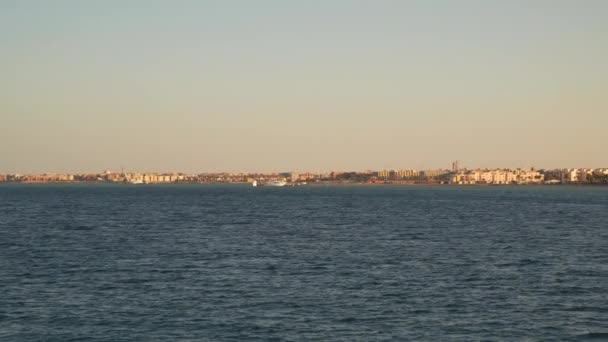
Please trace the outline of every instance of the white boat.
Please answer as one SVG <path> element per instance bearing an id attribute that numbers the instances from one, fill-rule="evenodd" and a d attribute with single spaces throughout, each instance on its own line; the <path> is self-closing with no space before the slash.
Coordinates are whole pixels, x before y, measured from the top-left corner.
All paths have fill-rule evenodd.
<path id="1" fill-rule="evenodd" d="M 252 185 L 253 187 L 257 187 L 257 181 L 255 180 L 253 180 Z"/>
<path id="2" fill-rule="evenodd" d="M 286 181 L 282 180 L 272 180 L 265 184 L 267 186 L 276 186 L 281 187 L 286 185 L 287 183 Z"/>

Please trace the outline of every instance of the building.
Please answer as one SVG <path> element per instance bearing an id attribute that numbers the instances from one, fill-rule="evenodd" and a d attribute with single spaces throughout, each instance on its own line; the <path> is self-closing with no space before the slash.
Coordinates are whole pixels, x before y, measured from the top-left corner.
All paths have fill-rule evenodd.
<path id="1" fill-rule="evenodd" d="M 420 175 L 419 171 L 415 170 L 398 170 L 396 171 L 395 172 L 395 176 L 400 179 L 408 178 L 417 177 Z"/>
<path id="2" fill-rule="evenodd" d="M 555 184 L 564 183 L 565 181 L 565 174 L 566 174 L 565 170 L 559 169 L 556 169 L 552 170 L 546 170 L 543 172 L 545 183 L 551 184 Z"/>
<path id="3" fill-rule="evenodd" d="M 447 170 L 422 170 L 424 171 L 420 171 L 420 176 L 428 178 L 433 178 L 444 175 L 449 173 L 449 171 Z"/>
<path id="4" fill-rule="evenodd" d="M 299 174 L 299 180 L 306 181 L 318 178 L 322 178 L 321 176 L 311 173 L 303 173 Z"/>
<path id="5" fill-rule="evenodd" d="M 382 178 L 386 179 L 390 178 L 391 172 L 390 170 L 382 170 L 377 172 L 377 176 L 378 178 Z"/>
<path id="6" fill-rule="evenodd" d="M 588 177 L 587 177 L 590 172 L 592 172 L 592 170 L 582 169 L 578 169 L 574 168 L 576 169 L 569 169 L 566 171 L 565 178 L 566 182 L 575 183 L 586 182 Z"/>
<path id="7" fill-rule="evenodd" d="M 290 176 L 290 180 L 291 182 L 295 182 L 299 180 L 299 176 L 300 177 L 298 173 L 292 172 Z"/>

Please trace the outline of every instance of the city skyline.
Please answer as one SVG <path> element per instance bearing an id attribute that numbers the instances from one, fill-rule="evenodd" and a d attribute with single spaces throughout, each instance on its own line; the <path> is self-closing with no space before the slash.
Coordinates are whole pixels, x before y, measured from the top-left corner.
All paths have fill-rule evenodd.
<path id="1" fill-rule="evenodd" d="M 85 174 L 0 174 L 0 183 L 115 183 L 138 184 L 169 184 L 176 183 L 199 184 L 248 183 L 254 186 L 269 184 L 276 186 L 303 186 L 309 183 L 322 185 L 341 184 L 369 184 L 424 185 L 557 185 L 567 184 L 582 185 L 608 185 L 608 168 L 591 169 L 587 168 L 543 170 L 531 169 L 461 169 L 457 160 L 451 164 L 453 169 L 423 170 L 369 170 L 362 172 L 342 172 L 336 171 L 320 173 L 308 172 L 256 173 L 201 173 L 197 174 L 145 172 L 114 172 L 107 170 L 101 173 Z"/>
<path id="2" fill-rule="evenodd" d="M 608 100 L 604 95 L 608 69 L 608 23 L 602 15 L 608 11 L 608 1 L 586 1 L 584 6 L 572 1 L 447 2 L 350 1 L 306 2 L 260 1 L 211 2 L 121 1 L 86 2 L 62 1 L 0 2 L 0 38 L 3 42 L 0 69 L 0 173 L 97 172 L 108 168 L 114 170 L 205 172 L 260 172 L 294 170 L 436 169 L 449 167 L 446 162 L 459 157 L 467 167 L 545 168 L 606 167 Z"/>

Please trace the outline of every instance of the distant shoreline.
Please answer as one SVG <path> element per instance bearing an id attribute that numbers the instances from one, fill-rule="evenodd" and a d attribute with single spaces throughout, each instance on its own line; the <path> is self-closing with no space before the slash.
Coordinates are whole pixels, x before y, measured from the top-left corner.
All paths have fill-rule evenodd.
<path id="1" fill-rule="evenodd" d="M 304 184 L 289 184 L 284 187 L 312 187 L 335 186 L 341 187 L 346 186 L 352 186 L 371 187 L 376 186 L 380 187 L 385 186 L 411 186 L 415 187 L 422 186 L 443 187 L 447 186 L 452 187 L 484 187 L 529 186 L 556 187 L 565 186 L 608 186 L 608 183 L 570 183 L 548 184 L 537 183 L 519 184 L 490 184 L 482 183 L 470 184 L 442 183 L 433 182 L 423 183 L 379 183 L 343 182 L 330 182 L 315 182 Z M 5 185 L 29 185 L 33 186 L 40 185 L 96 185 L 137 186 L 172 185 L 199 185 L 203 186 L 208 185 L 249 185 L 252 183 L 246 182 L 172 182 L 136 184 L 117 182 L 97 182 L 77 181 L 61 182 L 0 182 L 0 186 Z"/>

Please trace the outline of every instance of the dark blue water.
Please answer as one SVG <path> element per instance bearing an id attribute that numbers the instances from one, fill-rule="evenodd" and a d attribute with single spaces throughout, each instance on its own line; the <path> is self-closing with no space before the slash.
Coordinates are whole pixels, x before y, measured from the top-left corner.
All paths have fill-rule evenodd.
<path id="1" fill-rule="evenodd" d="M 355 187 L 254 188 L 241 186 L 0 185 L 0 341 L 343 341 L 440 340 L 563 340 L 608 339 L 608 187 Z"/>

